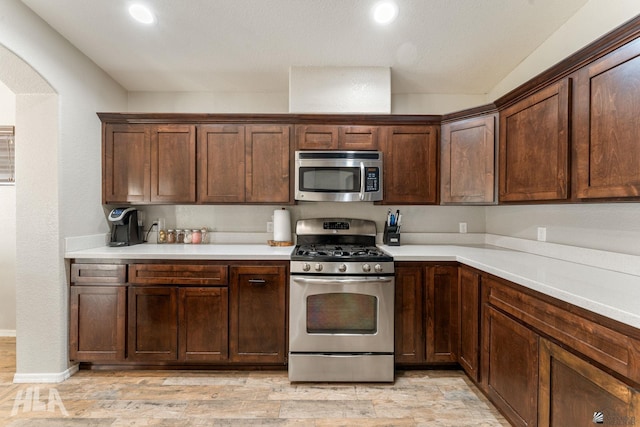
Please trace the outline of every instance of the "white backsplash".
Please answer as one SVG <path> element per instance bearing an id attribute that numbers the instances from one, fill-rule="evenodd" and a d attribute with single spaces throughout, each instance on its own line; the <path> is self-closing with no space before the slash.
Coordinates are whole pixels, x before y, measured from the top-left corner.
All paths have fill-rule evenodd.
<path id="1" fill-rule="evenodd" d="M 485 207 L 411 206 L 381 206 L 366 202 L 355 203 L 302 202 L 294 206 L 266 205 L 207 205 L 147 206 L 139 208 L 145 212 L 145 231 L 156 218 L 165 218 L 166 228 L 197 228 L 206 227 L 215 233 L 267 233 L 267 222 L 272 221 L 273 210 L 283 208 L 287 209 L 291 212 L 292 231 L 295 231 L 295 223 L 298 219 L 340 217 L 367 219 L 375 221 L 379 233 L 383 230 L 388 209 L 394 211 L 399 208 L 403 216 L 402 232 L 421 233 L 458 233 L 460 221 L 467 223 L 468 233 L 485 233 Z"/>

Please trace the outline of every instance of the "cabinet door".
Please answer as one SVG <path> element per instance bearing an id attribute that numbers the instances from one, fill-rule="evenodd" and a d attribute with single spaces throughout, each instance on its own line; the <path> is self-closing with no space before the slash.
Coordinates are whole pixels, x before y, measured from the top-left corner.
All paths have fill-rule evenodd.
<path id="1" fill-rule="evenodd" d="M 515 426 L 537 426 L 538 350 L 538 335 L 521 324 L 490 306 L 486 306 L 483 330 L 483 345 L 486 356 L 486 366 L 482 375 L 483 379 L 486 383 L 487 392 L 492 401 L 510 421 Z"/>
<path id="2" fill-rule="evenodd" d="M 151 202 L 192 203 L 196 202 L 196 149 L 195 126 L 189 125 L 172 125 L 157 125 L 152 127 L 151 136 Z"/>
<path id="3" fill-rule="evenodd" d="M 198 201 L 208 203 L 240 203 L 245 201 L 245 127 L 236 125 L 203 125 L 198 127 Z"/>
<path id="4" fill-rule="evenodd" d="M 296 149 L 301 150 L 378 150 L 378 126 L 357 126 L 335 125 L 295 125 L 296 141 Z"/>
<path id="5" fill-rule="evenodd" d="M 458 279 L 459 295 L 459 317 L 460 321 L 459 338 L 458 361 L 469 377 L 477 383 L 479 380 L 479 330 L 480 318 L 479 314 L 480 308 L 479 296 L 480 278 L 479 274 L 464 267 L 460 267 Z"/>
<path id="6" fill-rule="evenodd" d="M 395 362 L 399 364 L 424 364 L 425 354 L 424 304 L 424 275 L 425 271 L 422 265 L 412 266 L 397 266 L 395 270 Z"/>
<path id="7" fill-rule="evenodd" d="M 204 287 L 200 288 L 179 288 L 179 359 L 186 362 L 199 361 L 226 361 L 228 357 L 228 292 L 226 287 Z"/>
<path id="8" fill-rule="evenodd" d="M 437 128 L 433 126 L 392 126 L 385 128 L 383 145 L 384 157 L 384 204 L 437 204 L 438 176 L 437 143 Z"/>
<path id="9" fill-rule="evenodd" d="M 531 96 L 500 112 L 500 155 L 499 200 L 507 202 L 514 201 L 563 200 L 568 198 L 569 136 L 569 109 L 571 79 L 565 79 Z"/>
<path id="10" fill-rule="evenodd" d="M 296 150 L 332 150 L 338 148 L 338 126 L 328 125 L 295 125 Z"/>
<path id="11" fill-rule="evenodd" d="M 148 202 L 150 198 L 150 127 L 146 125 L 115 125 L 105 124 L 104 128 L 103 145 L 103 203 L 135 203 Z"/>
<path id="12" fill-rule="evenodd" d="M 247 126 L 246 131 L 246 203 L 291 203 L 290 166 L 290 126 L 262 125 Z"/>
<path id="13" fill-rule="evenodd" d="M 90 362 L 103 362 L 124 361 L 125 354 L 126 286 L 70 286 L 70 359 L 75 361 Z"/>
<path id="14" fill-rule="evenodd" d="M 239 362 L 277 364 L 286 363 L 286 311 L 286 266 L 238 266 L 231 269 L 230 296 L 230 358 L 232 362 Z"/>
<path id="15" fill-rule="evenodd" d="M 441 204 L 463 203 L 468 204 L 489 204 L 494 202 L 495 176 L 494 172 L 495 156 L 495 125 L 496 115 L 489 115 L 446 124 L 442 126 L 441 173 Z"/>
<path id="16" fill-rule="evenodd" d="M 427 269 L 426 293 L 426 361 L 438 363 L 454 363 L 458 360 L 456 355 L 458 339 L 458 300 L 457 267 L 449 266 L 434 266 Z"/>
<path id="17" fill-rule="evenodd" d="M 344 150 L 378 150 L 378 126 L 341 126 L 338 128 L 339 140 L 338 148 Z"/>
<path id="18" fill-rule="evenodd" d="M 128 358 L 133 361 L 177 361 L 177 318 L 178 314 L 177 299 L 177 287 L 158 287 L 130 286 L 128 296 Z"/>
<path id="19" fill-rule="evenodd" d="M 640 116 L 640 84 L 638 80 L 640 73 L 640 40 L 636 40 L 578 71 L 575 115 L 575 142 L 577 162 L 577 197 L 585 198 L 640 197 L 640 128 L 637 123 Z"/>
<path id="20" fill-rule="evenodd" d="M 587 426 L 601 424 L 608 425 L 632 425 L 640 419 L 640 392 L 564 349 L 542 338 L 540 348 L 539 420 L 539 427 Z M 598 424 L 597 415 L 602 416 Z"/>

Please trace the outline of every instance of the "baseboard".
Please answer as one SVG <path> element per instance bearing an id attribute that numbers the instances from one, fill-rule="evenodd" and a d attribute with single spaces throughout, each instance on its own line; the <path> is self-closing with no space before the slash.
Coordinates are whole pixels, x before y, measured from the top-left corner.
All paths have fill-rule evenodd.
<path id="1" fill-rule="evenodd" d="M 0 329 L 0 337 L 16 337 L 16 330 L 8 330 Z"/>
<path id="2" fill-rule="evenodd" d="M 18 373 L 14 374 L 13 383 L 60 383 L 71 377 L 73 375 L 79 370 L 79 365 L 77 364 L 60 373 Z"/>

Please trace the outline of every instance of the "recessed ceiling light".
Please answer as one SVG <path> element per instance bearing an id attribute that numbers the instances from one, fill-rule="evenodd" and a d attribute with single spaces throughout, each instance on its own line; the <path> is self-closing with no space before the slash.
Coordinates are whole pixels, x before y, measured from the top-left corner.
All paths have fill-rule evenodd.
<path id="1" fill-rule="evenodd" d="M 388 0 L 377 2 L 373 9 L 373 16 L 375 21 L 380 24 L 387 24 L 395 20 L 398 14 L 398 6 L 394 1 Z"/>
<path id="2" fill-rule="evenodd" d="M 145 24 L 151 24 L 155 22 L 154 16 L 150 9 L 144 5 L 140 4 L 134 4 L 129 7 L 129 12 L 132 17 L 139 22 Z"/>

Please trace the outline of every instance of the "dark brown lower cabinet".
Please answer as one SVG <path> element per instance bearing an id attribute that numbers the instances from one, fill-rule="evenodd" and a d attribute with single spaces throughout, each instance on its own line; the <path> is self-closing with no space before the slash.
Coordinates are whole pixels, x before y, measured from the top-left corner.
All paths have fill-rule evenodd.
<path id="1" fill-rule="evenodd" d="M 230 343 L 230 362 L 262 364 L 286 364 L 286 339 L 287 335 L 286 300 L 287 271 L 285 266 L 247 266 L 231 266 L 230 295 L 229 301 L 230 321 L 229 329 Z"/>
<path id="2" fill-rule="evenodd" d="M 424 313 L 424 269 L 421 265 L 401 264 L 396 263 L 395 270 L 395 358 L 396 364 L 408 365 L 424 363 L 425 354 Z"/>
<path id="3" fill-rule="evenodd" d="M 633 425 L 640 420 L 640 392 L 581 358 L 545 339 L 540 339 L 539 426 L 540 427 L 588 426 L 597 424 L 599 418 L 604 425 Z"/>
<path id="4" fill-rule="evenodd" d="M 129 292 L 129 343 L 128 360 L 141 362 L 164 361 L 197 362 L 209 362 L 226 361 L 228 357 L 228 300 L 226 287 L 209 287 L 131 286 Z"/>
<path id="5" fill-rule="evenodd" d="M 96 362 L 111 361 L 121 361 L 125 359 L 125 341 L 126 333 L 125 326 L 126 304 L 126 286 L 70 286 L 70 352 L 69 356 L 71 360 Z"/>
<path id="6" fill-rule="evenodd" d="M 178 317 L 179 331 L 178 335 L 179 349 L 178 356 L 179 360 L 190 362 L 199 361 L 205 362 L 214 361 L 226 361 L 228 357 L 228 289 L 224 287 L 187 287 L 178 289 L 179 301 L 179 313 Z"/>
<path id="7" fill-rule="evenodd" d="M 395 359 L 398 365 L 453 364 L 457 362 L 458 323 L 457 310 L 458 299 L 457 268 L 455 264 L 447 265 L 419 262 L 398 262 L 395 268 L 396 287 L 395 296 Z"/>
<path id="8" fill-rule="evenodd" d="M 427 267 L 426 300 L 426 362 L 431 363 L 457 363 L 457 349 L 459 325 L 458 316 L 458 303 L 457 266 L 436 266 Z"/>
<path id="9" fill-rule="evenodd" d="M 483 327 L 483 351 L 485 356 L 482 377 L 483 385 L 490 399 L 507 417 L 514 426 L 537 426 L 538 356 L 539 336 L 534 332 L 515 320 L 492 307 L 488 305 L 485 308 L 485 315 Z"/>
<path id="10" fill-rule="evenodd" d="M 480 381 L 479 370 L 479 366 L 480 350 L 479 346 L 480 340 L 480 281 L 481 279 L 480 274 L 464 266 L 459 267 L 458 283 L 459 317 L 460 321 L 459 336 L 458 361 L 464 370 L 471 379 L 476 382 Z"/>
<path id="11" fill-rule="evenodd" d="M 134 361 L 176 361 L 178 356 L 178 287 L 166 286 L 130 286 L 128 294 L 129 298 L 128 305 L 128 359 Z"/>

